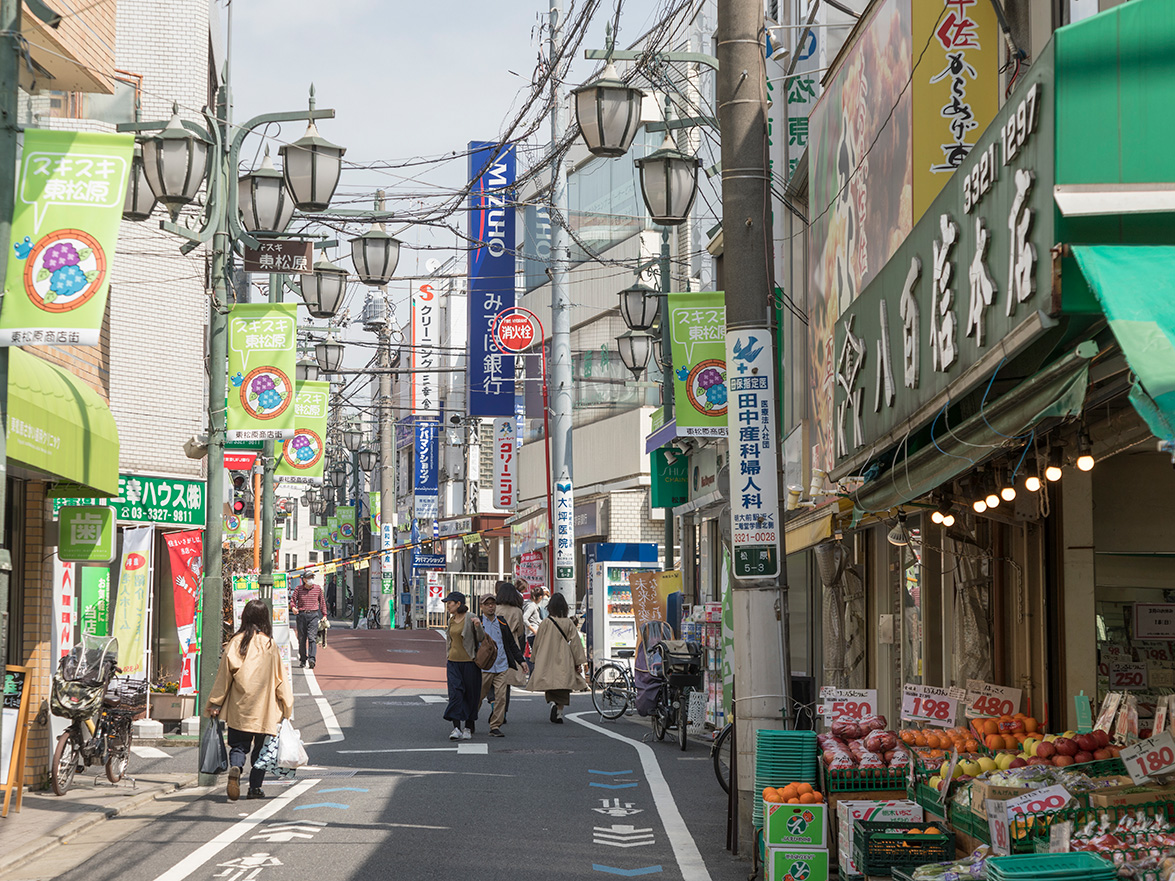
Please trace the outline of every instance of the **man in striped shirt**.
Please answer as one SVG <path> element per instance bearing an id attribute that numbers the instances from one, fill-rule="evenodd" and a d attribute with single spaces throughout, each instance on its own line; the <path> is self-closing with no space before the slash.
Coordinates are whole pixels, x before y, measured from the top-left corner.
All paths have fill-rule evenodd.
<path id="1" fill-rule="evenodd" d="M 325 599 L 321 586 L 315 582 L 316 575 L 311 569 L 303 574 L 301 582 L 294 590 L 290 605 L 292 612 L 296 614 L 296 623 L 299 647 L 299 667 L 305 667 L 308 663 L 311 669 L 315 668 L 318 629 L 319 621 L 327 614 Z"/>

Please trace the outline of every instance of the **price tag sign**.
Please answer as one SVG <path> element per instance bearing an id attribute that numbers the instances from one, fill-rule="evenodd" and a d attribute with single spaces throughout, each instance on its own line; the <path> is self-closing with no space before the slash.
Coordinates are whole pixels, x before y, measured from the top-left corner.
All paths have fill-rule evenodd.
<path id="1" fill-rule="evenodd" d="M 1003 856 L 1010 855 L 1010 825 L 1004 802 L 996 799 L 989 799 L 984 802 L 988 820 L 991 846 L 994 853 Z"/>
<path id="2" fill-rule="evenodd" d="M 1067 821 L 1052 825 L 1049 830 L 1050 834 L 1049 853 L 1067 853 L 1071 851 L 1071 840 L 1073 828 L 1073 821 Z"/>
<path id="3" fill-rule="evenodd" d="M 1114 690 L 1137 690 L 1146 689 L 1148 685 L 1148 671 L 1146 663 L 1122 661 L 1113 661 L 1109 666 L 1109 672 L 1110 688 Z"/>
<path id="4" fill-rule="evenodd" d="M 1175 772 L 1175 738 L 1167 731 L 1122 750 L 1120 755 L 1133 782 L 1140 785 L 1150 782 L 1152 778 Z"/>
<path id="5" fill-rule="evenodd" d="M 966 701 L 967 705 L 967 715 L 974 717 L 997 717 L 1005 715 L 1012 715 L 1019 711 L 1022 698 L 1022 689 L 997 685 L 977 680 L 968 680 Z"/>
<path id="6" fill-rule="evenodd" d="M 862 718 L 876 713 L 877 703 L 877 689 L 838 689 L 826 687 L 821 689 L 821 697 L 824 702 L 817 707 L 817 714 L 823 716 L 828 725 L 840 718 L 858 722 Z"/>
<path id="7" fill-rule="evenodd" d="M 1060 810 L 1073 801 L 1073 797 L 1064 786 L 1055 785 L 1046 788 L 1038 789 L 1021 796 L 1005 801 L 1007 817 L 1011 820 L 1027 815 Z"/>
<path id="8" fill-rule="evenodd" d="M 1175 639 L 1175 604 L 1156 604 L 1134 603 L 1134 623 L 1133 632 L 1135 640 L 1158 640 L 1165 641 Z"/>
<path id="9" fill-rule="evenodd" d="M 901 720 L 906 721 L 919 722 L 945 728 L 954 727 L 960 700 L 966 695 L 962 689 L 946 689 L 930 686 L 906 683 L 903 687 L 903 696 L 901 710 Z"/>
<path id="10" fill-rule="evenodd" d="M 952 750 L 951 756 L 948 763 L 948 767 L 941 786 L 938 793 L 938 800 L 939 804 L 945 807 L 950 788 L 954 778 L 955 769 L 958 763 L 959 757 L 957 748 Z M 915 758 L 911 757 L 911 763 L 913 764 Z"/>
<path id="11" fill-rule="evenodd" d="M 1168 662 L 1172 659 L 1169 649 L 1166 644 L 1160 644 L 1155 646 L 1141 647 L 1139 649 L 1140 660 L 1151 662 Z"/>

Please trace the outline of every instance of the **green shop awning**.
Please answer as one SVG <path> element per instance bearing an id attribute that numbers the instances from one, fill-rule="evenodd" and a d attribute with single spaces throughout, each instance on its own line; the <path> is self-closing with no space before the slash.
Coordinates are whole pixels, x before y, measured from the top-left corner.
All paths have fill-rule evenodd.
<path id="1" fill-rule="evenodd" d="M 103 399 L 91 388 L 64 369 L 15 347 L 9 349 L 8 409 L 7 418 L 7 455 L 12 461 L 91 489 L 96 496 L 118 496 L 119 437 L 114 418 Z"/>
<path id="2" fill-rule="evenodd" d="M 1135 378 L 1129 399 L 1155 436 L 1165 441 L 1175 441 L 1175 246 L 1108 245 L 1104 246 L 1072 246 L 1072 252 L 1096 296 Z"/>

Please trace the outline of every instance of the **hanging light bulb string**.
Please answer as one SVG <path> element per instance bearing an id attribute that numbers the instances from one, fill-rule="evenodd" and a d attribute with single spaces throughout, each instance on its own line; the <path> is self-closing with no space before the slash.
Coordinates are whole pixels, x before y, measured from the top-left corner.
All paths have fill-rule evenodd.
<path id="1" fill-rule="evenodd" d="M 1033 447 L 1035 439 L 1035 426 L 1031 431 L 1029 439 L 1025 444 L 1021 455 L 1011 475 L 1011 483 L 1015 483 L 1018 473 L 1026 457 L 1029 448 Z"/>

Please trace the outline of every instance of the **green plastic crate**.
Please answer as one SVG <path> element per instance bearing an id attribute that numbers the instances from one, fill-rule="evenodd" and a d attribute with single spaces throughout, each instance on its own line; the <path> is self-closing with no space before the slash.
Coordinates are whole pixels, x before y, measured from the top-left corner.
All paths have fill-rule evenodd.
<path id="1" fill-rule="evenodd" d="M 867 875 L 886 875 L 894 868 L 912 868 L 927 864 L 948 861 L 956 857 L 955 834 L 942 823 L 888 822 L 872 822 L 857 820 L 854 824 L 854 862 Z M 912 828 L 926 829 L 933 827 L 939 830 L 937 834 L 908 834 L 904 831 Z"/>
<path id="2" fill-rule="evenodd" d="M 1118 875 L 1112 863 L 1095 854 L 1086 852 L 1060 854 L 1036 854 L 993 857 L 985 861 L 988 881 L 1088 881 L 1114 881 Z"/>
<path id="3" fill-rule="evenodd" d="M 825 793 L 894 790 L 903 790 L 907 788 L 908 769 L 863 769 L 856 768 L 836 771 L 825 769 Z"/>

